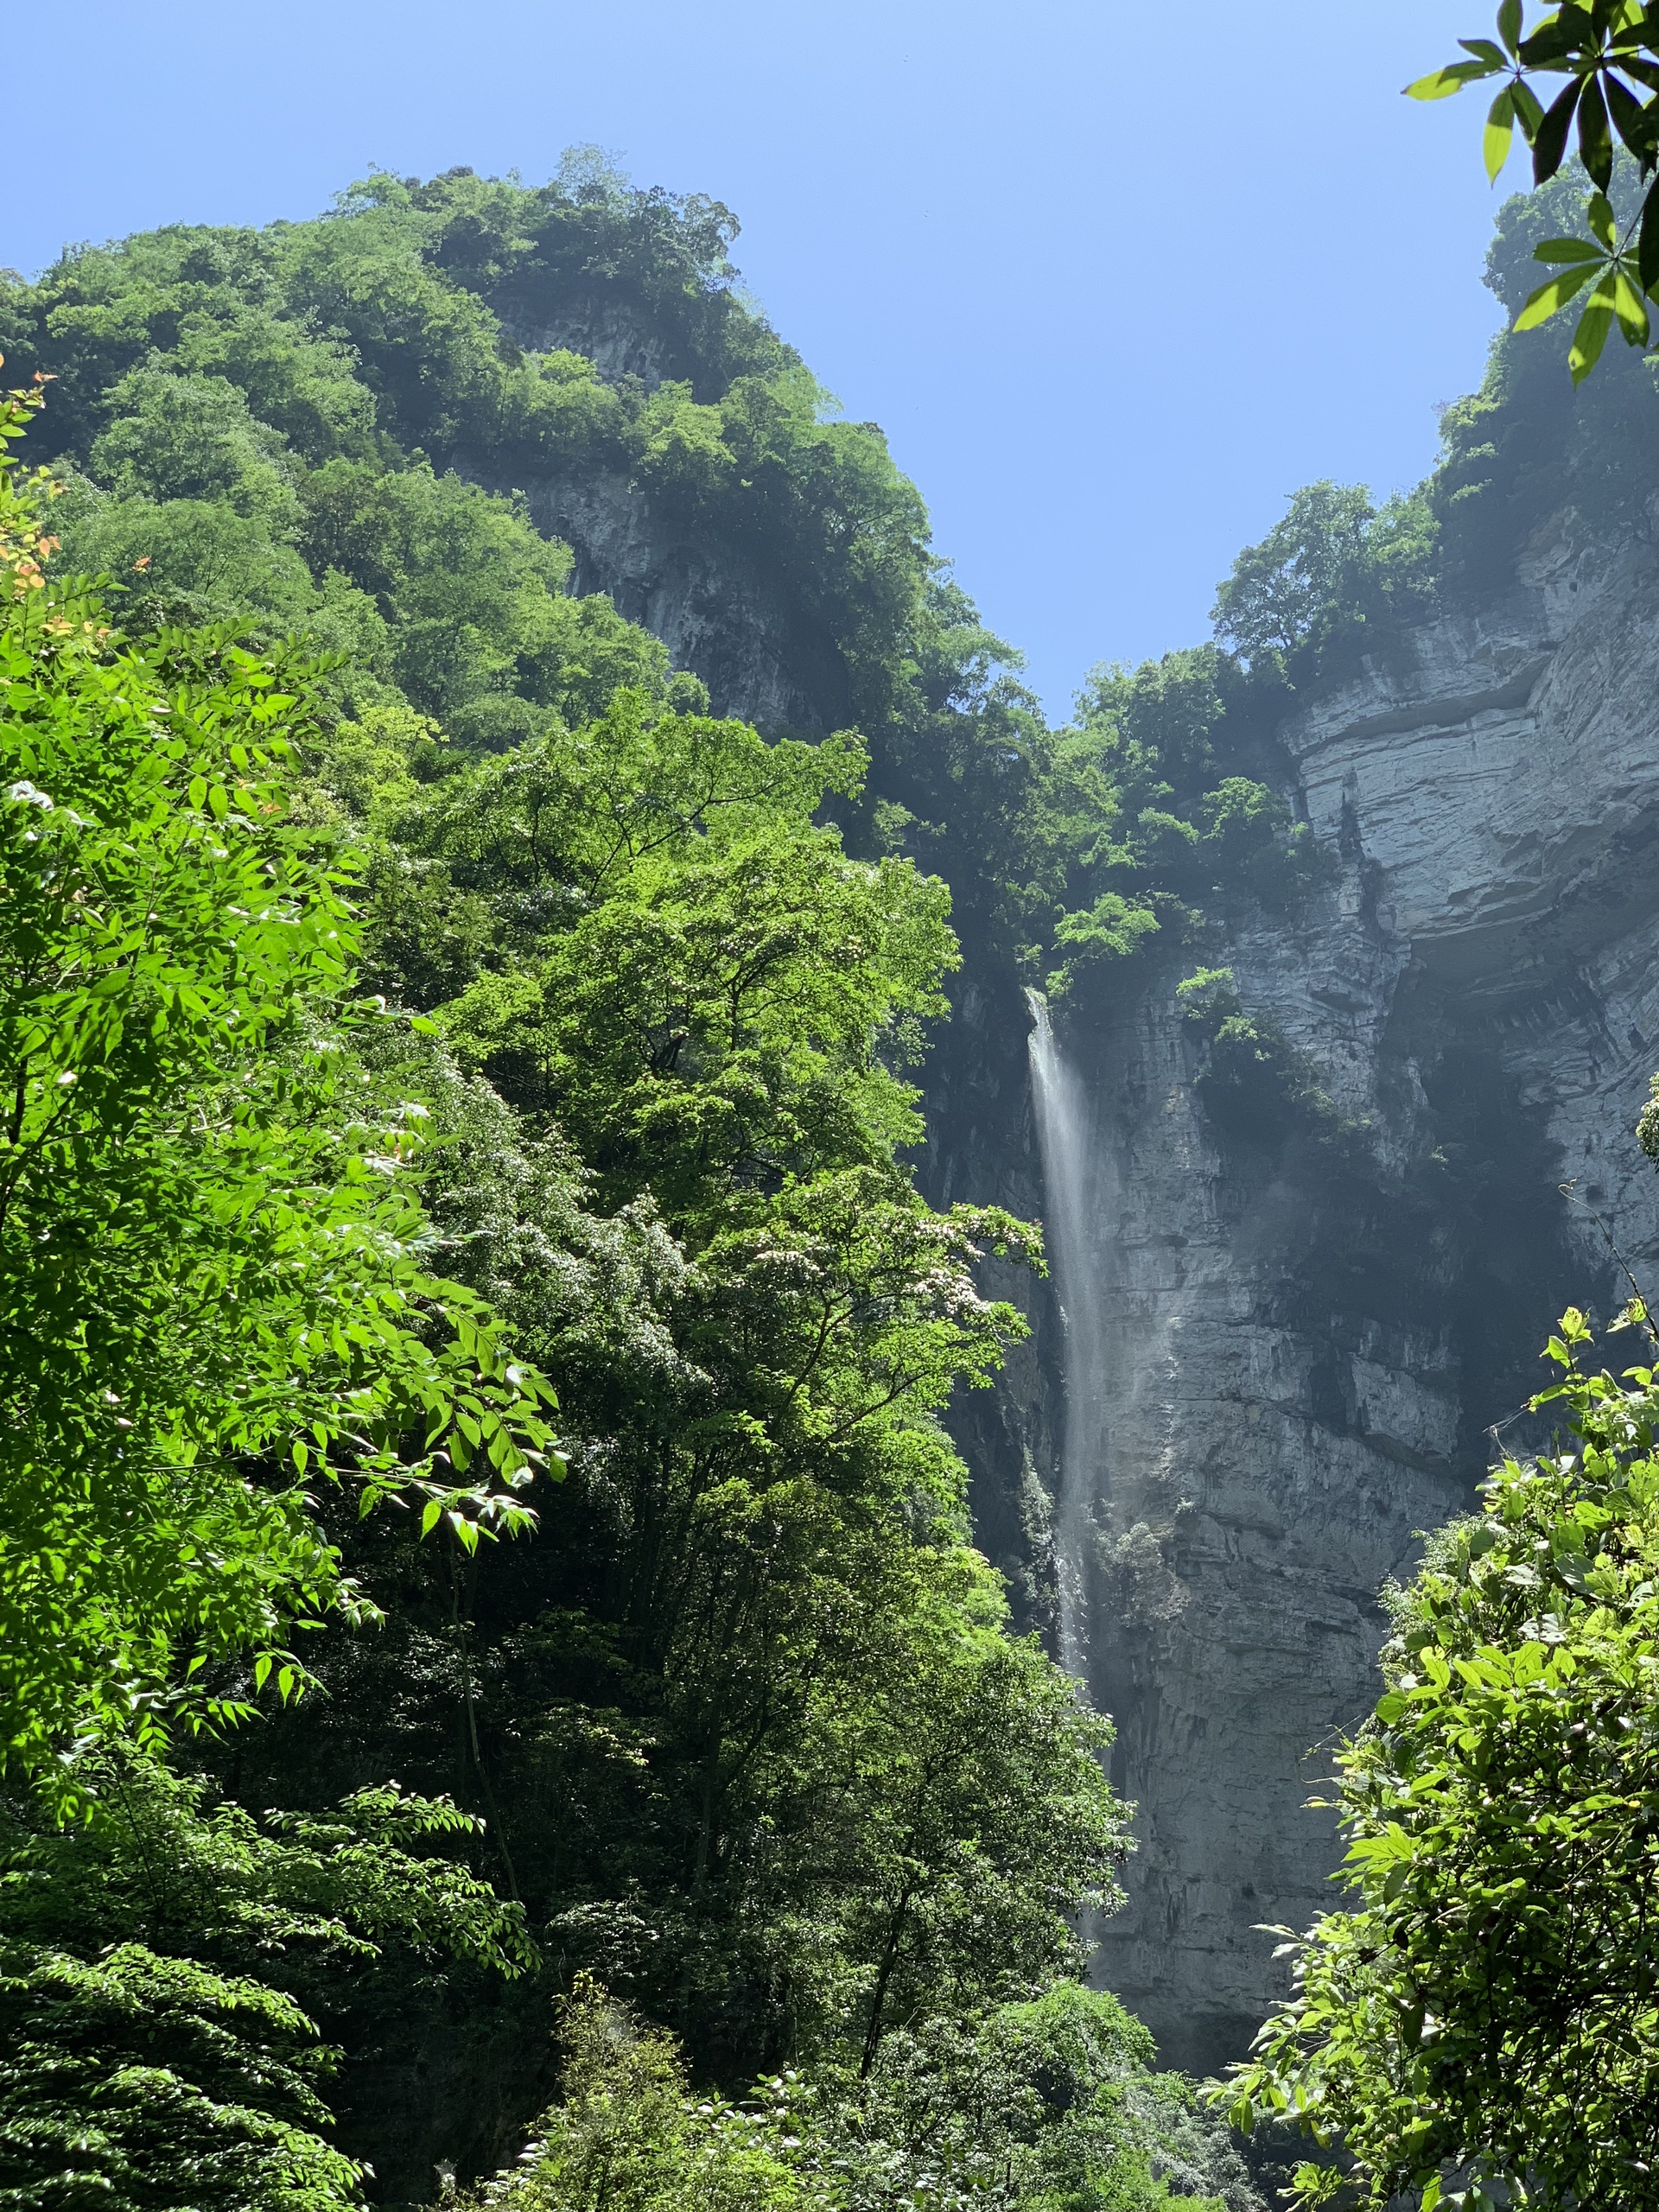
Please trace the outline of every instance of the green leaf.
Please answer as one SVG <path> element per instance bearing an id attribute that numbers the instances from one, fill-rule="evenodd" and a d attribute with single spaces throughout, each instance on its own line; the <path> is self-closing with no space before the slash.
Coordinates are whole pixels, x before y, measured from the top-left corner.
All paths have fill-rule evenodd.
<path id="1" fill-rule="evenodd" d="M 1496 73 L 1493 66 L 1473 60 L 1452 65 L 1431 73 L 1404 88 L 1405 96 L 1423 101 L 1432 101 L 1446 98 L 1461 90 L 1465 84 Z"/>
<path id="2" fill-rule="evenodd" d="M 1605 276 L 1596 289 L 1580 317 L 1568 355 L 1568 364 L 1574 386 L 1583 382 L 1593 370 L 1600 356 L 1614 318 L 1615 288 L 1612 278 Z"/>
<path id="3" fill-rule="evenodd" d="M 1614 310 L 1627 343 L 1633 346 L 1646 347 L 1650 337 L 1649 320 L 1641 294 L 1621 269 L 1615 276 Z"/>
<path id="4" fill-rule="evenodd" d="M 1654 144 L 1653 118 L 1649 107 L 1640 105 L 1618 78 L 1610 75 L 1604 79 L 1604 91 L 1611 121 L 1622 143 L 1641 161 L 1649 156 Z"/>
<path id="5" fill-rule="evenodd" d="M 1502 48 L 1490 41 L 1482 39 L 1459 39 L 1459 43 L 1465 51 L 1488 64 L 1491 71 L 1500 71 L 1508 68 L 1508 58 Z"/>
<path id="6" fill-rule="evenodd" d="M 1522 16 L 1522 0 L 1503 0 L 1497 12 L 1497 25 L 1500 40 L 1508 54 L 1512 57 L 1518 55 L 1520 33 Z"/>
<path id="7" fill-rule="evenodd" d="M 1533 248 L 1533 257 L 1545 264 L 1588 262 L 1600 265 L 1605 259 L 1605 251 L 1591 240 L 1565 237 L 1545 239 Z"/>
<path id="8" fill-rule="evenodd" d="M 1598 275 L 1605 264 L 1599 260 L 1593 264 L 1576 268 L 1554 277 L 1535 290 L 1524 304 L 1513 327 L 1517 332 L 1535 328 L 1549 319 Z"/>
<path id="9" fill-rule="evenodd" d="M 1515 120 L 1512 92 L 1506 89 L 1496 98 L 1489 112 L 1483 139 L 1484 163 L 1490 183 L 1495 183 L 1507 160 L 1512 146 Z"/>
<path id="10" fill-rule="evenodd" d="M 423 1538 L 429 1535 L 437 1523 L 444 1509 L 440 1499 L 434 1498 L 429 1501 L 423 1511 L 420 1532 Z"/>
<path id="11" fill-rule="evenodd" d="M 1617 247 L 1617 222 L 1612 207 L 1603 192 L 1592 194 L 1586 205 L 1586 219 L 1592 234 L 1607 253 L 1611 254 Z"/>
<path id="12" fill-rule="evenodd" d="M 1509 87 L 1518 124 L 1525 141 L 1529 147 L 1535 144 L 1537 130 L 1544 118 L 1544 109 L 1536 96 L 1524 81 L 1517 79 Z"/>
<path id="13" fill-rule="evenodd" d="M 1606 105 L 1597 78 L 1584 79 L 1578 110 L 1580 156 L 1584 166 L 1603 194 L 1611 183 L 1614 149 Z"/>
<path id="14" fill-rule="evenodd" d="M 1565 156 L 1567 137 L 1581 90 L 1581 80 L 1574 77 L 1538 122 L 1533 135 L 1534 174 L 1535 184 L 1546 182 L 1556 174 Z"/>

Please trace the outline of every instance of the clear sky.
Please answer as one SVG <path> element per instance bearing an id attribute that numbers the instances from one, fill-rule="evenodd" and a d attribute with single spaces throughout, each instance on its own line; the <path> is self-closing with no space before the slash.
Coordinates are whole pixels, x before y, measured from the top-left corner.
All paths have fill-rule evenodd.
<path id="1" fill-rule="evenodd" d="M 1488 29 L 1489 8 L 1449 0 L 843 0 L 835 8 L 775 0 L 284 0 L 281 8 L 236 0 L 86 0 L 32 19 L 27 97 L 8 103 L 10 190 L 0 210 L 0 260 L 33 275 L 67 240 L 105 238 L 169 220 L 256 222 L 312 214 L 371 165 L 426 175 L 458 163 L 543 181 L 569 144 L 599 143 L 639 181 L 724 199 L 744 226 L 736 252 L 747 287 L 854 418 L 879 421 L 931 506 L 937 542 L 1058 716 L 1093 662 L 1142 658 L 1205 636 L 1214 585 L 1299 484 L 1327 475 L 1387 491 L 1415 481 L 1433 458 L 1436 407 L 1477 383 L 1498 310 L 1478 281 L 1494 200 L 1480 171 L 1475 96 L 1427 107 L 1399 98 L 1403 82 L 1454 55 L 1456 34 Z"/>

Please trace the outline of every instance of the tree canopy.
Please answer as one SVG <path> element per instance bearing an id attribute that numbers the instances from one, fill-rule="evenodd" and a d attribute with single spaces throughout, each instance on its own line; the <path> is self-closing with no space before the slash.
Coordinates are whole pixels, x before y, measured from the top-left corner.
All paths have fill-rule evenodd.
<path id="1" fill-rule="evenodd" d="M 350 1479 L 365 1511 L 383 1495 L 412 1497 L 475 1542 L 480 1530 L 529 1525 L 519 1491 L 546 1457 L 550 1390 L 531 1370 L 509 1363 L 487 1308 L 420 1264 L 423 1217 L 403 1161 L 419 1138 L 418 1109 L 376 1097 L 350 1042 L 370 1012 L 349 1002 L 358 929 L 346 897 L 354 865 L 335 840 L 295 823 L 282 774 L 304 724 L 302 658 L 248 652 L 213 630 L 122 639 L 94 594 L 48 586 L 37 501 L 7 480 L 0 497 L 0 547 L 9 587 L 1 615 L 0 1080 L 8 1105 L 0 1168 L 4 1441 L 0 1446 L 0 1738 L 6 1764 L 50 1770 L 67 1741 L 179 1707 L 226 1718 L 232 1703 L 193 1684 L 207 1661 L 251 1646 L 288 1695 L 303 1671 L 280 1640 L 295 1626 L 364 1603 L 318 1522 L 307 1484 Z M 30 403 L 14 396 L 0 426 L 15 435 Z"/>

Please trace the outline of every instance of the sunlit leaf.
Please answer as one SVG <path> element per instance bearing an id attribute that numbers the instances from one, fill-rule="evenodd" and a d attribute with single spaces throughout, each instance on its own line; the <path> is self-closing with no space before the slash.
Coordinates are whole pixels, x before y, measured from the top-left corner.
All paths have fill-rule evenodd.
<path id="1" fill-rule="evenodd" d="M 1447 66 L 1414 81 L 1405 88 L 1405 95 L 1421 101 L 1432 101 L 1447 97 L 1461 90 L 1465 85 L 1495 73 L 1494 67 L 1485 62 L 1473 60 Z"/>
<path id="2" fill-rule="evenodd" d="M 1634 346 L 1644 346 L 1649 343 L 1650 334 L 1649 319 L 1641 295 L 1622 270 L 1615 276 L 1614 310 L 1627 343 Z"/>
<path id="3" fill-rule="evenodd" d="M 1533 257 L 1546 264 L 1585 262 L 1602 264 L 1607 257 L 1603 249 L 1588 239 L 1564 237 L 1549 238 L 1540 242 L 1533 250 Z"/>
<path id="4" fill-rule="evenodd" d="M 1489 181 L 1495 182 L 1508 158 L 1513 142 L 1515 115 L 1512 94 L 1507 89 L 1496 98 L 1489 112 L 1483 138 L 1484 158 Z"/>
<path id="5" fill-rule="evenodd" d="M 1602 353 L 1614 318 L 1615 286 L 1612 278 L 1604 278 L 1580 316 L 1568 354 L 1568 365 L 1575 385 L 1582 382 L 1592 371 Z"/>
<path id="6" fill-rule="evenodd" d="M 1535 328 L 1554 315 L 1599 273 L 1605 264 L 1599 258 L 1596 262 L 1567 271 L 1537 288 L 1524 304 L 1513 326 L 1517 332 Z"/>

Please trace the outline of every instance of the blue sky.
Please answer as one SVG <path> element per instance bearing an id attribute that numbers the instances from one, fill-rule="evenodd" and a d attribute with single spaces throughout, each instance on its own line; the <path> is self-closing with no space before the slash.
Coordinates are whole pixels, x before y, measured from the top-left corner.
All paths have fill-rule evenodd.
<path id="1" fill-rule="evenodd" d="M 1427 107 L 1399 98 L 1402 83 L 1454 54 L 1456 34 L 1486 31 L 1489 9 L 1444 0 L 1188 0 L 1179 8 L 1118 0 L 845 0 L 833 10 L 786 0 L 285 0 L 282 9 L 220 0 L 85 1 L 31 26 L 31 94 L 9 110 L 10 190 L 0 215 L 0 261 L 34 274 L 67 240 L 107 238 L 172 219 L 251 222 L 311 214 L 372 164 L 423 175 L 458 163 L 541 181 L 570 143 L 602 145 L 639 181 L 722 198 L 743 222 L 737 255 L 748 288 L 855 418 L 879 421 L 931 506 L 937 542 L 1058 716 L 1092 663 L 1146 657 L 1205 636 L 1214 585 L 1299 484 L 1327 475 L 1387 491 L 1415 481 L 1433 458 L 1436 407 L 1478 382 L 1498 312 L 1478 278 L 1495 200 L 1481 175 L 1473 97 Z"/>

